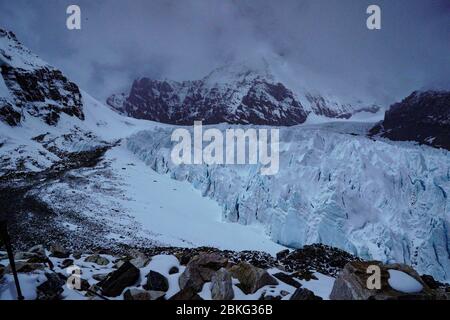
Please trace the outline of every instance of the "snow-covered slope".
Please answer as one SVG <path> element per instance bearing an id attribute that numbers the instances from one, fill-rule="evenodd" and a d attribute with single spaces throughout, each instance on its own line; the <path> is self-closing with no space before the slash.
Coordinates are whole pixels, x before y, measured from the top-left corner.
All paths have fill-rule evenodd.
<path id="1" fill-rule="evenodd" d="M 129 94 L 114 94 L 106 101 L 114 110 L 136 118 L 145 119 L 174 124 L 192 124 L 194 120 L 203 120 L 205 124 L 229 123 L 236 124 L 276 125 L 289 126 L 304 123 L 309 114 L 331 118 L 340 118 L 347 119 L 360 112 L 376 113 L 380 110 L 379 106 L 356 99 L 348 101 L 306 86 L 293 79 L 301 78 L 301 74 L 293 77 L 289 72 L 289 68 L 277 59 L 260 58 L 255 60 L 229 64 L 213 71 L 201 80 L 180 82 L 167 80 L 162 81 L 145 78 L 139 79 L 134 82 Z"/>
<path id="2" fill-rule="evenodd" d="M 170 136 L 171 130 L 159 129 L 139 133 L 128 139 L 128 147 L 157 172 L 168 173 L 175 179 L 189 181 L 205 195 L 214 199 L 222 206 L 224 219 L 247 225 L 263 223 L 273 240 L 287 246 L 300 247 L 306 244 L 318 242 L 335 246 L 363 257 L 386 261 L 406 262 L 421 272 L 431 274 L 438 279 L 450 280 L 450 205 L 448 196 L 450 192 L 450 152 L 404 143 L 394 143 L 387 141 L 375 141 L 361 134 L 370 129 L 370 124 L 337 123 L 311 126 L 300 126 L 280 129 L 280 172 L 274 176 L 261 176 L 256 166 L 173 166 L 170 157 L 171 145 Z"/>

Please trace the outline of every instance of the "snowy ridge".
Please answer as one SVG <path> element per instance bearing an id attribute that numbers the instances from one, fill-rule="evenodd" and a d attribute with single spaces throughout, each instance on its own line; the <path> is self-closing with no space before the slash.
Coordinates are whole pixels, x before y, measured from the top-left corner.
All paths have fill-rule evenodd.
<path id="1" fill-rule="evenodd" d="M 107 104 L 117 111 L 125 113 L 132 117 L 173 124 L 190 125 L 195 120 L 201 120 L 208 124 L 226 123 L 237 124 L 276 125 L 289 126 L 303 123 L 310 114 L 330 118 L 347 119 L 361 112 L 377 113 L 381 108 L 373 103 L 366 103 L 359 99 L 343 99 L 316 89 L 307 88 L 306 79 L 300 80 L 301 76 L 292 74 L 292 70 L 277 58 L 264 58 L 228 64 L 216 69 L 200 80 L 179 82 L 168 80 L 155 80 L 147 78 L 140 78 L 135 81 L 129 94 L 116 94 L 107 99 Z"/>
<path id="2" fill-rule="evenodd" d="M 272 177 L 260 176 L 255 166 L 174 166 L 170 159 L 170 130 L 159 128 L 134 135 L 127 142 L 128 147 L 157 172 L 170 174 L 175 179 L 189 181 L 205 195 L 214 199 L 223 207 L 223 215 L 226 220 L 247 225 L 262 223 L 273 240 L 287 246 L 297 247 L 318 242 L 335 246 L 364 258 L 370 258 L 387 262 L 396 261 L 412 265 L 420 272 L 430 274 L 439 279 L 448 281 L 450 277 L 450 240 L 448 236 L 450 225 L 450 207 L 448 195 L 450 191 L 450 155 L 447 151 L 387 141 L 375 141 L 359 135 L 367 125 L 359 125 L 353 133 L 349 123 L 342 124 L 303 126 L 280 129 L 280 172 Z"/>

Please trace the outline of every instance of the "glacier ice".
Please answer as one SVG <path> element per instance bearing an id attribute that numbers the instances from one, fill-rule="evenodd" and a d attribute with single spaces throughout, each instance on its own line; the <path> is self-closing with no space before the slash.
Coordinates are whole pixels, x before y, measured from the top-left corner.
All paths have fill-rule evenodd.
<path id="1" fill-rule="evenodd" d="M 171 143 L 170 136 L 173 128 L 160 127 L 136 133 L 127 140 L 127 147 L 153 169 L 159 173 L 168 174 L 174 179 L 189 181 L 205 195 L 214 199 L 223 207 L 223 220 L 249 225 L 262 223 L 273 240 L 286 246 L 297 247 L 318 242 L 335 246 L 365 258 L 391 262 L 395 261 L 410 264 L 420 272 L 432 275 L 439 280 L 450 280 L 450 213 L 448 196 L 450 192 L 450 152 L 412 144 L 370 139 L 363 134 L 369 125 L 362 124 L 336 123 L 319 125 L 306 125 L 280 129 L 280 172 L 274 176 L 260 176 L 258 165 L 187 165 L 175 166 L 170 159 Z M 221 131 L 231 126 L 221 125 Z"/>

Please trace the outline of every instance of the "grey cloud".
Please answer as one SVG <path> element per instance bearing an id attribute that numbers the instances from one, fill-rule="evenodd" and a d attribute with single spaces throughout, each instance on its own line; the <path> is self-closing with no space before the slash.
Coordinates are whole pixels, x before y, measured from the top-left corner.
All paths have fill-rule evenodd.
<path id="1" fill-rule="evenodd" d="M 81 0 L 77 1 L 55 0 L 0 0 L 0 25 L 14 31 L 24 43 L 50 63 L 60 68 L 90 93 L 101 99 L 116 91 L 126 90 L 135 77 L 172 78 L 177 80 L 199 78 L 214 68 L 232 60 L 252 59 L 262 54 L 272 52 L 281 55 L 305 82 L 343 93 L 364 96 L 387 103 L 401 98 L 413 90 L 431 87 L 450 88 L 450 3 L 446 0 L 251 0 Z M 81 6 L 83 19 L 81 31 L 68 31 L 65 27 L 66 7 L 73 2 Z M 365 10 L 369 4 L 378 4 L 382 7 L 383 29 L 375 32 L 367 30 Z"/>

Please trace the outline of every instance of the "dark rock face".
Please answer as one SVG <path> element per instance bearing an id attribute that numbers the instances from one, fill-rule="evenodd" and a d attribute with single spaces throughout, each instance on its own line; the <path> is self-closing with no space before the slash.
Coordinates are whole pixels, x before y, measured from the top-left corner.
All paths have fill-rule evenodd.
<path id="1" fill-rule="evenodd" d="M 167 278 L 155 271 L 150 271 L 150 272 L 147 276 L 147 282 L 145 286 L 144 285 L 144 289 L 148 290 L 164 292 L 168 291 L 169 287 L 169 284 Z"/>
<path id="2" fill-rule="evenodd" d="M 102 289 L 102 293 L 106 296 L 111 297 L 115 297 L 119 296 L 126 287 L 130 286 L 135 285 L 139 278 L 140 274 L 140 270 L 130 263 L 131 262 L 126 261 L 119 269 L 113 272 L 105 279 L 99 283 L 99 287 Z"/>
<path id="3" fill-rule="evenodd" d="M 12 105 L 5 100 L 0 98 L 0 121 L 2 121 L 11 126 L 15 126 L 19 124 L 21 120 L 21 114 L 17 111 L 15 109 Z"/>
<path id="4" fill-rule="evenodd" d="M 34 117 L 38 117 L 44 120 L 48 125 L 55 125 L 58 121 L 62 113 L 84 120 L 82 101 L 82 97 L 79 89 L 77 85 L 70 81 L 58 70 L 46 64 L 35 56 L 19 42 L 13 33 L 0 29 L 0 38 L 5 38 L 7 45 L 4 49 L 0 48 L 0 72 L 5 84 L 14 98 L 15 109 L 0 97 L 0 119 L 12 126 L 17 125 L 21 119 L 20 114 L 26 113 Z"/>
<path id="5" fill-rule="evenodd" d="M 391 106 L 390 110 L 386 112 L 384 121 L 375 126 L 370 132 L 371 136 L 378 135 L 396 141 L 416 141 L 422 144 L 445 149 L 450 150 L 450 92 L 446 91 L 428 91 L 424 92 L 414 92 L 402 101 Z"/>
<path id="6" fill-rule="evenodd" d="M 317 296 L 311 291 L 307 289 L 303 288 L 298 288 L 292 295 L 290 299 L 291 300 L 308 300 L 310 301 L 323 300 L 322 298 Z"/>
<path id="7" fill-rule="evenodd" d="M 63 287 L 65 284 L 65 279 L 56 274 L 50 273 L 45 273 L 48 280 L 43 283 L 37 287 L 37 300 L 59 300 L 61 295 L 64 291 Z"/>
<path id="8" fill-rule="evenodd" d="M 180 82 L 168 81 L 159 81 L 143 78 L 135 81 L 129 94 L 122 107 L 118 106 L 121 100 L 117 95 L 109 98 L 107 102 L 112 108 L 135 118 L 151 120 L 166 123 L 184 125 L 192 125 L 194 121 L 201 121 L 205 124 L 216 124 L 220 123 L 241 124 L 274 125 L 290 126 L 302 123 L 307 119 L 307 114 L 300 102 L 296 100 L 294 94 L 281 83 L 272 83 L 264 78 L 255 76 L 250 80 L 246 79 L 238 83 L 224 83 L 209 85 L 205 80 Z"/>

